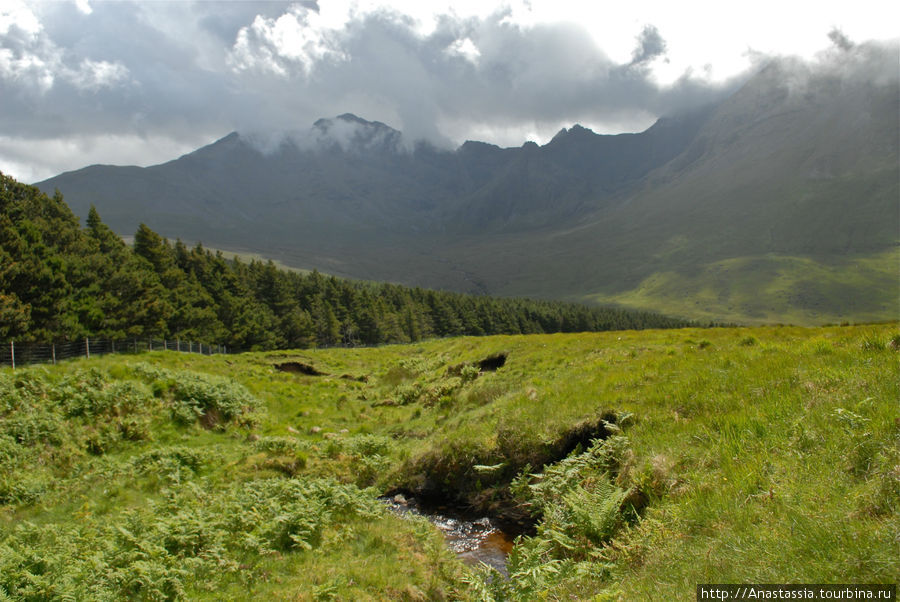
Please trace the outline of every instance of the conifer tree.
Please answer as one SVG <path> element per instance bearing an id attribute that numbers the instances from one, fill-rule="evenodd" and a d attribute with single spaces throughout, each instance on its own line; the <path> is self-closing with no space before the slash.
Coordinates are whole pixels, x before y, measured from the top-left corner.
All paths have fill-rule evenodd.
<path id="1" fill-rule="evenodd" d="M 199 244 L 190 249 L 179 240 L 174 245 L 142 223 L 136 232 L 133 249 L 103 223 L 93 206 L 82 229 L 59 193 L 51 197 L 0 173 L 0 338 L 47 341 L 85 336 L 122 337 L 181 337 L 243 349 L 373 344 L 416 341 L 433 336 L 530 333 L 625 328 L 680 326 L 685 323 L 652 314 L 551 302 L 477 297 L 384 284 L 352 282 L 314 271 L 307 275 L 279 270 L 273 262 L 229 260 L 219 251 L 214 255 Z"/>

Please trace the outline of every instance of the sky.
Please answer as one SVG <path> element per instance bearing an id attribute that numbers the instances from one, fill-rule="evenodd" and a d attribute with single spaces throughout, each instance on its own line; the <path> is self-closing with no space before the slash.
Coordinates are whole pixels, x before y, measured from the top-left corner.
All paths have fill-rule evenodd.
<path id="1" fill-rule="evenodd" d="M 815 62 L 836 47 L 871 40 L 897 39 L 900 8 L 886 0 L 710 2 L 541 0 L 456 0 L 449 2 L 356 0 L 148 2 L 78 0 L 45 2 L 0 1 L 0 171 L 28 183 L 92 164 L 149 165 L 171 160 L 235 131 L 263 138 L 308 128 L 317 119 L 349 112 L 400 129 L 407 140 L 425 139 L 449 149 L 469 139 L 516 147 L 528 140 L 545 143 L 561 128 L 579 123 L 599 133 L 643 131 L 658 118 L 720 99 L 772 57 L 796 56 Z"/>

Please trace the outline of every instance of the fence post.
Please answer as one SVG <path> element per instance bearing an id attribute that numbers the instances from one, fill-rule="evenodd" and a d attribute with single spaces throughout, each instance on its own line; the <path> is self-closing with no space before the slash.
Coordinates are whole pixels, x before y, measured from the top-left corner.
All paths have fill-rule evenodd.
<path id="1" fill-rule="evenodd" d="M 178 338 L 176 338 L 176 351 L 179 352 L 180 352 L 180 339 Z"/>
<path id="2" fill-rule="evenodd" d="M 200 342 L 199 345 L 199 354 L 203 355 L 202 354 L 203 352 L 202 349 L 202 342 Z"/>
<path id="3" fill-rule="evenodd" d="M 153 351 L 152 344 L 152 337 L 148 339 L 148 350 L 152 352 Z"/>
<path id="4" fill-rule="evenodd" d="M 86 359 L 90 359 L 90 351 L 89 338 L 85 336 L 85 343 Z"/>
<path id="5" fill-rule="evenodd" d="M 55 365 L 56 363 L 55 343 L 53 343 L 52 346 L 52 364 Z"/>
<path id="6" fill-rule="evenodd" d="M 11 361 L 12 369 L 15 370 L 15 352 L 14 341 L 12 340 L 10 341 L 11 357 Z"/>
<path id="7" fill-rule="evenodd" d="M 133 340 L 133 349 L 134 353 L 137 353 L 137 341 L 136 336 Z"/>
<path id="8" fill-rule="evenodd" d="M 167 346 L 167 342 L 165 338 L 164 340 L 164 349 L 162 350 L 166 351 L 168 350 Z"/>
<path id="9" fill-rule="evenodd" d="M 114 353 L 115 353 L 115 341 L 113 340 L 111 340 L 111 352 Z"/>

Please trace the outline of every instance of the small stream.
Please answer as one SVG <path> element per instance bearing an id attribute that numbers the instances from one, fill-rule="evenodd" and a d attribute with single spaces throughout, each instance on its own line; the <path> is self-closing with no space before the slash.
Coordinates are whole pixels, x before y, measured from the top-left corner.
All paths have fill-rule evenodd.
<path id="1" fill-rule="evenodd" d="M 401 515 L 410 514 L 427 517 L 444 535 L 448 546 L 461 559 L 468 564 L 478 566 L 484 563 L 500 572 L 504 577 L 508 576 L 506 564 L 508 555 L 513 546 L 516 535 L 505 530 L 493 519 L 486 517 L 473 518 L 447 507 L 425 504 L 412 497 L 407 498 L 399 494 L 392 497 L 381 498 L 393 511 Z"/>

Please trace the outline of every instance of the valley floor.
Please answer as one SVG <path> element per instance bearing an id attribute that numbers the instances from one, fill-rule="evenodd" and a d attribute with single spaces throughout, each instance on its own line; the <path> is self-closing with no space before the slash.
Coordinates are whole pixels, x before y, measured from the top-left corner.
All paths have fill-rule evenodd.
<path id="1" fill-rule="evenodd" d="M 698 583 L 900 583 L 900 324 L 818 328 L 782 327 L 694 329 L 441 339 L 414 345 L 202 356 L 164 352 L 104 357 L 0 373 L 0 598 L 19 600 L 53 599 L 610 599 L 693 600 Z M 462 505 L 533 527 L 512 549 L 506 578 L 467 566 L 452 554 L 431 522 L 395 516 L 377 497 L 397 491 Z"/>

